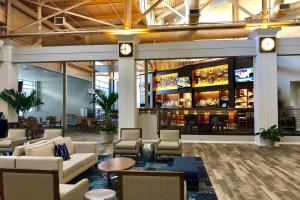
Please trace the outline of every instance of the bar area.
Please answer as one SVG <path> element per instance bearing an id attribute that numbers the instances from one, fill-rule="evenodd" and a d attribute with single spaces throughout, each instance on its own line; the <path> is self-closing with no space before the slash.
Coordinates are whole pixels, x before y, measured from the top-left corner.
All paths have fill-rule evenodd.
<path id="1" fill-rule="evenodd" d="M 209 135 L 254 135 L 254 96 L 253 83 L 254 79 L 253 72 L 253 60 L 249 57 L 242 57 L 244 58 L 209 59 L 204 62 L 195 63 L 168 70 L 156 70 L 153 74 L 153 100 L 154 104 L 152 109 L 140 109 L 140 113 L 147 112 L 151 112 L 157 114 L 159 119 L 159 129 L 180 129 L 182 134 Z"/>

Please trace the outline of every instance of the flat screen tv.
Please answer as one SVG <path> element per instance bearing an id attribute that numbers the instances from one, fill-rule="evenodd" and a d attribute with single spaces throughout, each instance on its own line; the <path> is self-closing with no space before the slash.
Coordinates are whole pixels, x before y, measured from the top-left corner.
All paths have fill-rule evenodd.
<path id="1" fill-rule="evenodd" d="M 190 78 L 188 77 L 180 77 L 176 79 L 177 83 L 177 87 L 180 88 L 184 88 L 191 87 Z"/>
<path id="2" fill-rule="evenodd" d="M 236 69 L 235 72 L 235 79 L 237 83 L 240 82 L 250 82 L 254 80 L 254 72 L 253 67 L 249 67 L 249 68 Z"/>

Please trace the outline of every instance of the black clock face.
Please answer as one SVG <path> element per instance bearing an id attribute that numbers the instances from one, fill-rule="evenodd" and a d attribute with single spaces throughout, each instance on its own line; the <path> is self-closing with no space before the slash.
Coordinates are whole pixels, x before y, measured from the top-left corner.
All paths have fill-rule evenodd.
<path id="1" fill-rule="evenodd" d="M 133 43 L 119 43 L 119 56 L 122 57 L 132 57 L 133 55 Z"/>

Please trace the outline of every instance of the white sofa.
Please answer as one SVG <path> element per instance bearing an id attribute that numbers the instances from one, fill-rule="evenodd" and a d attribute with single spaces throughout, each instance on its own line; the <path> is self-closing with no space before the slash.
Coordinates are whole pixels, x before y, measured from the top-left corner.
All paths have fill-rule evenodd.
<path id="1" fill-rule="evenodd" d="M 49 170 L 58 170 L 59 174 L 59 183 L 66 183 L 96 164 L 98 160 L 98 150 L 96 142 L 74 142 L 69 138 L 58 137 L 53 139 L 40 141 L 36 143 L 28 145 L 20 146 L 16 147 L 13 153 L 13 157 L 15 157 L 15 167 L 18 169 Z M 68 149 L 70 155 L 70 159 L 65 161 L 60 157 L 54 157 L 54 145 L 64 143 L 65 143 Z M 2 163 L 8 158 L 0 157 L 0 169 L 2 165 L 6 165 Z"/>
<path id="2" fill-rule="evenodd" d="M 32 144 L 43 140 L 47 140 L 55 138 L 60 136 L 64 137 L 64 132 L 63 128 L 46 128 L 44 131 L 43 137 L 41 138 L 36 139 L 28 141 L 29 144 Z"/>

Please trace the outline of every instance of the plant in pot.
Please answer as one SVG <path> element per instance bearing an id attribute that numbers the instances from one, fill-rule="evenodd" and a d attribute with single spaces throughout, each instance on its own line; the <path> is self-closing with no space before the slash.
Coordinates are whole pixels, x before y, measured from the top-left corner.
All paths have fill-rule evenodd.
<path id="1" fill-rule="evenodd" d="M 277 127 L 277 125 L 274 125 L 267 129 L 261 128 L 262 131 L 258 133 L 260 136 L 261 137 L 265 140 L 266 146 L 273 148 L 275 144 L 275 142 L 280 142 L 281 138 L 282 136 L 283 138 L 283 134 L 280 128 Z"/>
<path id="2" fill-rule="evenodd" d="M 20 122 L 21 117 L 24 119 L 24 118 L 30 109 L 39 105 L 40 105 L 44 104 L 38 96 L 36 91 L 34 90 L 28 95 L 24 92 L 15 91 L 14 89 L 4 89 L 0 94 L 0 99 L 1 99 L 9 104 L 8 105 L 12 107 L 14 109 L 18 116 L 18 121 Z"/>
<path id="3" fill-rule="evenodd" d="M 112 118 L 112 108 L 113 104 L 117 101 L 118 97 L 118 95 L 117 93 L 113 93 L 107 94 L 102 90 L 97 90 L 99 89 L 95 90 L 95 94 L 91 103 L 94 103 L 100 106 L 103 110 L 104 117 L 102 125 L 100 127 L 100 132 L 102 139 L 103 143 L 111 143 L 113 140 L 114 134 L 117 129 L 117 126 L 113 123 Z"/>

